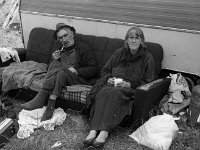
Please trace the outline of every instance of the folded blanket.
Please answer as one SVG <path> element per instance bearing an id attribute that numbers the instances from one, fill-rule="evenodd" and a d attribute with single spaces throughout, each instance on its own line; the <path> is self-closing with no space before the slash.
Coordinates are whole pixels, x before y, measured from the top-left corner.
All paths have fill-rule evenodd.
<path id="1" fill-rule="evenodd" d="M 67 87 L 67 91 L 70 92 L 90 92 L 92 87 L 93 86 L 87 85 L 83 85 L 79 84 L 77 85 L 65 86 Z"/>
<path id="2" fill-rule="evenodd" d="M 12 57 L 14 61 L 19 62 L 20 62 L 20 57 L 19 59 L 18 53 L 15 49 L 11 48 L 7 47 L 9 48 L 2 47 L 1 49 L 0 47 L 0 54 L 2 62 L 5 62 L 9 60 L 10 58 L 11 60 L 11 56 Z"/>
<path id="3" fill-rule="evenodd" d="M 65 120 L 67 115 L 62 108 L 58 108 L 54 111 L 53 116 L 50 120 L 48 120 L 41 122 L 41 119 L 46 109 L 46 107 L 44 107 L 42 108 L 36 109 L 31 111 L 25 110 L 23 109 L 19 114 L 19 121 L 18 119 L 19 129 L 17 135 L 18 138 L 23 138 L 21 139 L 28 138 L 33 132 L 34 134 L 34 129 L 42 127 L 44 127 L 45 130 L 54 130 L 54 127 L 57 125 L 61 125 Z"/>
<path id="4" fill-rule="evenodd" d="M 45 79 L 47 71 L 47 64 L 42 63 L 38 63 L 34 61 L 23 61 L 25 62 L 15 63 L 11 63 L 10 66 L 6 67 L 2 74 L 2 80 L 3 84 L 2 87 L 2 91 L 6 92 L 7 91 L 14 89 L 22 88 L 26 89 L 30 89 L 35 91 L 39 91 L 41 89 Z M 37 82 L 37 84 L 36 84 L 32 82 Z"/>

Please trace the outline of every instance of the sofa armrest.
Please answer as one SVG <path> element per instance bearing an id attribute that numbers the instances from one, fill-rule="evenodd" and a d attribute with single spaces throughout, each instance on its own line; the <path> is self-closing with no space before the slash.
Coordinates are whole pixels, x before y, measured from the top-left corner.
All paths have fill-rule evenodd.
<path id="1" fill-rule="evenodd" d="M 23 61 L 25 60 L 26 53 L 26 49 L 24 48 L 14 48 L 17 50 L 20 60 Z M 13 61 L 12 57 L 11 59 L 3 63 L 0 58 L 0 67 L 5 67 L 11 65 L 9 64 L 13 62 Z"/>
<path id="2" fill-rule="evenodd" d="M 23 61 L 25 61 L 26 51 L 28 51 L 24 48 L 15 48 L 17 51 L 20 58 L 21 63 Z"/>
<path id="3" fill-rule="evenodd" d="M 159 79 L 144 85 L 137 88 L 136 90 L 135 97 L 134 101 L 133 108 L 130 118 L 129 117 L 130 124 L 134 125 L 135 124 L 140 124 L 147 120 L 149 115 L 149 111 L 154 107 L 152 106 L 158 105 L 160 101 L 163 97 L 165 95 L 168 93 L 168 89 L 171 81 L 171 79 L 167 78 L 162 78 L 164 79 Z"/>

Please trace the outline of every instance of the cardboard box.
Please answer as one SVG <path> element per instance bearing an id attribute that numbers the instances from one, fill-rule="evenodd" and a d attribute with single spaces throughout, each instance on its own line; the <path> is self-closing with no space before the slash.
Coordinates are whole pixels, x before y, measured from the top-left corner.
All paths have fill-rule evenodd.
<path id="1" fill-rule="evenodd" d="M 5 144 L 6 143 L 8 142 L 11 137 L 15 134 L 15 130 L 13 124 L 13 120 L 11 118 L 8 118 L 4 119 L 2 122 L 1 120 L 0 127 L 0 148 L 2 148 Z"/>

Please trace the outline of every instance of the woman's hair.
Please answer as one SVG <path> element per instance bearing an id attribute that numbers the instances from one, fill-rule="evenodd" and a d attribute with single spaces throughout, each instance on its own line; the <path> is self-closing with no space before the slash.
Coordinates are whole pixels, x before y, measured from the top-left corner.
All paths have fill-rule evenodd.
<path id="1" fill-rule="evenodd" d="M 136 32 L 136 36 L 140 37 L 142 41 L 141 44 L 143 48 L 146 48 L 145 43 L 144 45 L 145 39 L 143 32 L 139 27 L 134 26 L 130 28 L 127 32 L 125 36 L 125 45 L 126 49 L 128 46 L 126 41 L 127 41 L 129 37 L 132 33 L 132 30 L 135 30 Z"/>

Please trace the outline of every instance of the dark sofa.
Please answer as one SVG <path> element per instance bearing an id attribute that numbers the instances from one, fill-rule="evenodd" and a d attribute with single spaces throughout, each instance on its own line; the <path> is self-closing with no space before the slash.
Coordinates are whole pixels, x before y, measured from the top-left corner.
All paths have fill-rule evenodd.
<path id="1" fill-rule="evenodd" d="M 129 125 L 127 126 L 133 125 L 144 122 L 149 117 L 149 112 L 153 107 L 153 106 L 158 104 L 162 97 L 167 93 L 170 82 L 170 80 L 165 78 L 160 79 L 161 68 L 163 57 L 163 50 L 160 44 L 154 43 L 146 42 L 148 49 L 152 54 L 155 61 L 155 81 L 146 85 L 137 88 L 134 102 L 132 111 L 130 116 L 127 116 L 123 122 L 123 125 Z M 31 60 L 39 62 L 48 64 L 50 62 L 53 52 L 60 46 L 58 42 L 53 39 L 54 30 L 52 30 L 41 28 L 33 28 L 30 34 L 28 42 L 27 49 L 16 49 L 18 50 L 21 61 L 26 61 Z M 110 57 L 114 51 L 123 45 L 123 40 L 120 39 L 104 37 L 89 35 L 76 34 L 76 40 L 80 40 L 86 43 L 91 49 L 94 53 L 99 66 L 99 71 L 106 62 Z M 58 100 L 57 105 L 61 106 L 65 108 L 71 108 L 79 110 L 82 110 L 85 102 L 83 101 L 78 101 L 69 99 L 69 97 L 63 97 Z M 33 92 L 35 96 L 34 91 L 29 91 L 25 90 L 26 97 Z M 1 67 L 4 66 L 9 65 L 9 62 L 2 64 L 1 62 Z M 93 82 L 97 79 L 100 78 L 100 74 L 94 79 L 90 81 Z"/>

